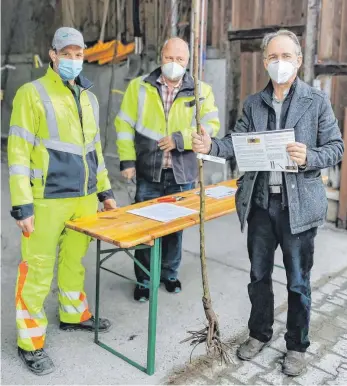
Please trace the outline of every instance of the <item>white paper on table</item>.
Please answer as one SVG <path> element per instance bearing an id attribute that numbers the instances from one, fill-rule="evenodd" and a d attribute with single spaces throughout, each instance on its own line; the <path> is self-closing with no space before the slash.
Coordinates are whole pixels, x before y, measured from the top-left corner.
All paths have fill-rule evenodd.
<path id="1" fill-rule="evenodd" d="M 139 216 L 162 222 L 168 222 L 190 215 L 198 213 L 198 211 L 168 203 L 159 203 L 142 208 L 138 209 L 133 209 L 126 212 Z"/>
<path id="2" fill-rule="evenodd" d="M 296 163 L 290 159 L 286 146 L 290 143 L 295 142 L 295 136 L 294 129 L 284 129 L 283 130 L 243 133 L 238 133 L 232 134 L 233 145 L 239 170 L 242 172 L 255 171 L 268 171 L 291 172 L 298 172 L 298 167 Z"/>
<path id="3" fill-rule="evenodd" d="M 212 198 L 219 199 L 232 196 L 236 193 L 237 190 L 238 189 L 225 186 L 220 185 L 220 186 L 213 187 L 211 188 L 205 189 L 205 195 L 208 197 Z M 199 191 L 195 193 L 200 195 L 200 191 Z"/>

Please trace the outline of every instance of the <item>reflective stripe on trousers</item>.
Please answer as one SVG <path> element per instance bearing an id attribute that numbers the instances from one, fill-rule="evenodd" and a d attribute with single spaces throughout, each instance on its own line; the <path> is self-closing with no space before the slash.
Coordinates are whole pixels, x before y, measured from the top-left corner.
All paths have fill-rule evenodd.
<path id="1" fill-rule="evenodd" d="M 75 291 L 64 292 L 62 289 L 59 289 L 59 293 L 63 298 L 67 298 L 70 302 L 71 303 L 70 305 L 62 304 L 64 303 L 60 302 L 60 307 L 62 311 L 67 313 L 70 314 L 82 314 L 86 311 L 88 311 L 88 304 L 87 299 L 84 293 L 83 292 Z M 80 304 L 76 305 L 73 304 L 76 301 L 80 301 Z"/>

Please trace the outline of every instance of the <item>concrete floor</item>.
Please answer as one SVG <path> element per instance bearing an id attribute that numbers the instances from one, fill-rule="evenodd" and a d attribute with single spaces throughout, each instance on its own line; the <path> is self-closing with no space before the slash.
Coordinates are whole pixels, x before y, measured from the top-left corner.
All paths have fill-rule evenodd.
<path id="1" fill-rule="evenodd" d="M 7 181 L 8 177 L 6 165 L 2 163 L 2 245 L 1 296 L 2 384 L 24 384 L 28 385 L 49 384 L 71 385 L 76 384 L 98 385 L 125 384 L 161 384 L 173 370 L 184 366 L 188 363 L 191 350 L 190 345 L 178 343 L 187 336 L 185 331 L 202 327 L 204 319 L 201 297 L 201 283 L 199 257 L 198 227 L 185 231 L 183 260 L 180 277 L 183 284 L 183 292 L 178 295 L 172 295 L 161 289 L 159 295 L 156 374 L 151 377 L 144 374 L 94 344 L 92 335 L 80 332 L 73 333 L 61 332 L 58 328 L 57 286 L 55 280 L 46 303 L 46 311 L 49 321 L 46 349 L 56 364 L 56 372 L 43 378 L 30 374 L 17 358 L 14 303 L 14 291 L 17 266 L 20 260 L 19 238 L 20 233 L 9 214 L 10 204 Z M 241 234 L 236 213 L 208 223 L 206 227 L 208 264 L 211 289 L 215 311 L 219 314 L 222 336 L 228 339 L 244 333 L 250 308 L 247 293 L 248 274 L 249 265 L 246 248 L 246 236 Z M 102 272 L 102 315 L 111 319 L 113 326 L 111 332 L 102 336 L 102 340 L 110 344 L 135 360 L 144 362 L 146 357 L 147 319 L 148 305 L 135 303 L 132 297 L 133 285 L 106 272 Z M 317 236 L 315 263 L 312 274 L 312 281 L 318 286 L 322 285 L 329 277 L 347 266 L 347 232 L 339 231 L 330 226 L 324 226 Z M 92 310 L 94 305 L 95 245 L 94 241 L 85 260 L 86 272 L 86 289 Z M 281 254 L 277 251 L 276 262 L 277 266 L 274 271 L 276 306 L 282 305 L 286 298 L 285 274 L 282 267 Z M 132 264 L 129 258 L 123 255 L 109 262 L 109 266 L 127 275 L 132 275 Z M 119 190 L 123 186 L 114 183 L 119 205 L 127 204 L 127 194 L 125 189 Z M 203 348 L 199 348 L 194 352 L 194 356 L 205 353 Z"/>

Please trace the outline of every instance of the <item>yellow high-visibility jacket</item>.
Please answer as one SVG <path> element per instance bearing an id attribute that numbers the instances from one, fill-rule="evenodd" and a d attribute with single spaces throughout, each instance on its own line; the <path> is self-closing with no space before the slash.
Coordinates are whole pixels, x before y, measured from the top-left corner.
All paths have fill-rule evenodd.
<path id="1" fill-rule="evenodd" d="M 120 164 L 121 170 L 131 167 L 136 167 L 137 176 L 153 182 L 160 182 L 163 160 L 163 153 L 158 146 L 158 140 L 171 134 L 176 144 L 176 149 L 171 151 L 172 166 L 177 184 L 191 183 L 195 181 L 198 173 L 196 156 L 192 151 L 192 132 L 196 130 L 194 88 L 194 83 L 192 77 L 186 73 L 183 78 L 181 87 L 172 105 L 167 119 L 166 119 L 161 96 L 161 85 L 158 81 L 162 70 L 159 68 L 147 76 L 137 78 L 131 81 L 124 96 L 120 110 L 115 120 L 117 139 L 116 143 L 121 163 Z M 211 87 L 202 81 L 200 94 L 201 108 L 201 124 L 212 137 L 216 136 L 220 127 L 218 112 Z"/>
<path id="2" fill-rule="evenodd" d="M 97 192 L 100 202 L 113 196 L 102 152 L 99 130 L 99 107 L 95 95 L 87 90 L 93 85 L 90 81 L 79 75 L 76 83 L 81 87 L 80 100 L 80 112 L 77 106 L 74 96 L 70 88 L 63 82 L 58 74 L 49 66 L 46 75 L 35 81 L 25 84 L 18 90 L 14 99 L 8 142 L 8 158 L 10 178 L 10 187 L 12 206 L 12 216 L 17 219 L 23 219 L 33 215 L 33 200 L 43 198 L 52 199 L 78 197 L 84 196 Z"/>

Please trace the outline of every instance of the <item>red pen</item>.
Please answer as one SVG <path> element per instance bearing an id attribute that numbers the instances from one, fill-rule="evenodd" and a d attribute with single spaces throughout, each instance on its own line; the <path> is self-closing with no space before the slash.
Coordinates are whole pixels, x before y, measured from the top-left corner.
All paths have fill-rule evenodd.
<path id="1" fill-rule="evenodd" d="M 27 238 L 31 237 L 30 236 L 30 233 L 28 232 L 23 232 L 23 236 Z"/>
<path id="2" fill-rule="evenodd" d="M 157 201 L 162 203 L 164 202 L 168 203 L 166 202 L 174 202 L 179 201 L 183 199 L 183 197 L 179 196 L 172 196 L 170 197 L 163 197 L 158 199 Z"/>

